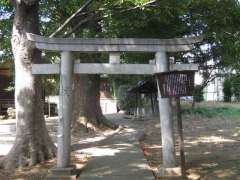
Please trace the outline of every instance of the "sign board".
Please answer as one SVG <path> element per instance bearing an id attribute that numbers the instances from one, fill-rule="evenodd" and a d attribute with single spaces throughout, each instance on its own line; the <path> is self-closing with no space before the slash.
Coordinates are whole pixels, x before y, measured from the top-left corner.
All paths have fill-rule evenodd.
<path id="1" fill-rule="evenodd" d="M 193 96 L 194 84 L 194 77 L 195 71 L 170 71 L 168 72 L 159 73 L 155 74 L 157 78 L 158 84 L 161 94 L 162 98 L 171 97 L 191 96 Z"/>

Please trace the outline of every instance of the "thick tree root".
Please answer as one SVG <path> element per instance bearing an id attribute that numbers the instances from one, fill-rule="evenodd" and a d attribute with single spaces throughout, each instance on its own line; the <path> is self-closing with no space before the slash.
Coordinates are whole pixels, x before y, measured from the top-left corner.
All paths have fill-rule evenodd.
<path id="1" fill-rule="evenodd" d="M 87 132 L 101 132 L 105 130 L 110 130 L 108 129 L 116 130 L 118 127 L 118 125 L 117 125 L 104 117 L 105 116 L 101 116 L 101 118 L 91 118 L 84 117 L 78 118 L 78 119 L 74 124 L 72 130 L 72 132 L 76 132 L 84 130 Z"/>
<path id="2" fill-rule="evenodd" d="M 19 138 L 17 138 L 14 145 L 9 153 L 4 157 L 0 159 L 0 168 L 11 170 L 15 169 L 16 168 L 23 168 L 23 167 L 36 165 L 38 163 L 42 163 L 47 160 L 54 158 L 56 155 L 56 147 L 50 142 L 46 142 L 44 139 L 45 143 L 27 141 L 29 142 L 23 142 L 23 140 Z"/>
<path id="3" fill-rule="evenodd" d="M 116 124 L 107 119 L 108 118 L 102 117 L 101 120 L 102 124 L 111 129 L 116 130 L 119 126 Z"/>

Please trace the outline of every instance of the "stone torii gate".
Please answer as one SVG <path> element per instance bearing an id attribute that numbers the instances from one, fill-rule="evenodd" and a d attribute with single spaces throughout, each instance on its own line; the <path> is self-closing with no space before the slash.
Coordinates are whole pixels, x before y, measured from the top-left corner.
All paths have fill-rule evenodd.
<path id="1" fill-rule="evenodd" d="M 193 44 L 201 41 L 201 38 L 197 37 L 169 39 L 132 39 L 126 38 L 122 39 L 116 38 L 105 39 L 93 38 L 86 39 L 78 38 L 49 38 L 33 34 L 27 34 L 28 40 L 37 48 L 43 50 L 61 51 L 61 60 L 60 64 L 32 64 L 32 74 L 60 74 L 59 114 L 58 131 L 57 141 L 58 145 L 57 158 L 57 170 L 62 171 L 71 167 L 70 162 L 70 150 L 71 142 L 70 125 L 72 117 L 73 78 L 73 73 L 80 74 L 133 74 L 137 75 L 144 74 L 152 75 L 156 73 L 169 71 L 170 70 L 198 70 L 198 65 L 194 64 L 169 64 L 166 53 L 169 52 L 175 52 L 188 51 L 193 48 Z M 159 100 L 159 107 L 161 127 L 162 141 L 163 167 L 170 168 L 176 166 L 174 145 L 173 126 L 170 102 L 170 98 L 161 98 L 159 90 L 158 96 Z M 120 64 L 120 52 L 148 52 L 155 53 L 156 64 Z M 109 52 L 109 63 L 74 63 L 73 51 L 84 52 Z"/>

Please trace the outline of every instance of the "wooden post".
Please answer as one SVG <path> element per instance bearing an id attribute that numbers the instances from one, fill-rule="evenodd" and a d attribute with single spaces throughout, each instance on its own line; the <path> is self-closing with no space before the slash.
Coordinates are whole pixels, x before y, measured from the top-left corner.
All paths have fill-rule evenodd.
<path id="1" fill-rule="evenodd" d="M 183 177 L 186 177 L 186 171 L 185 160 L 184 147 L 183 130 L 182 123 L 181 110 L 180 99 L 178 96 L 176 99 L 177 118 L 178 126 L 179 141 L 178 139 L 179 143 L 180 156 L 181 164 L 181 172 Z"/>
<path id="2" fill-rule="evenodd" d="M 161 95 L 160 90 L 158 85 L 158 92 L 159 106 L 160 120 L 161 126 L 162 146 L 163 166 L 165 168 L 169 168 L 174 167 L 176 166 L 175 153 L 174 141 L 173 124 L 172 113 L 170 101 L 170 98 L 162 98 Z M 157 52 L 155 56 L 156 60 L 156 67 L 158 72 L 164 72 L 169 71 L 169 64 L 166 56 L 166 52 Z"/>
<path id="3" fill-rule="evenodd" d="M 154 117 L 155 113 L 154 106 L 153 97 L 153 93 L 151 91 L 150 96 L 151 104 L 152 114 Z"/>
<path id="4" fill-rule="evenodd" d="M 50 97 L 48 95 L 48 117 L 52 116 L 51 115 L 51 110 Z"/>
<path id="5" fill-rule="evenodd" d="M 136 110 L 137 118 L 141 117 L 140 116 L 140 109 L 139 111 L 140 107 L 140 102 L 139 104 L 140 100 L 139 92 L 137 92 L 137 112 Z"/>
<path id="6" fill-rule="evenodd" d="M 73 86 L 72 81 L 73 83 L 73 56 L 71 52 L 62 52 L 61 55 L 60 80 L 60 84 L 59 105 L 59 115 L 58 136 L 58 141 L 57 162 L 57 168 L 64 168 L 69 167 L 70 163 L 70 159 L 71 139 L 70 128 L 72 116 L 72 102 Z"/>
<path id="7" fill-rule="evenodd" d="M 135 102 L 134 106 L 135 104 L 134 112 L 134 116 L 137 117 L 137 113 L 138 103 L 137 91 L 135 94 Z"/>
<path id="8" fill-rule="evenodd" d="M 143 116 L 143 113 L 142 108 L 143 110 L 142 101 L 142 95 L 140 91 L 139 96 L 139 114 L 140 120 Z"/>

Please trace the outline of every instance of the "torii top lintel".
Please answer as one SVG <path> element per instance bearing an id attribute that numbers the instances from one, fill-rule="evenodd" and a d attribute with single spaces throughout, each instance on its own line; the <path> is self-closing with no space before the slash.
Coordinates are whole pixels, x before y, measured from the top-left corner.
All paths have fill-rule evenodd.
<path id="1" fill-rule="evenodd" d="M 63 51 L 68 51 L 91 52 L 160 52 L 158 51 L 171 52 L 188 51 L 193 48 L 193 44 L 202 41 L 202 37 L 177 38 L 173 39 L 148 39 L 126 38 L 50 38 L 34 34 L 27 33 L 28 40 L 32 42 L 36 48 L 44 50 Z"/>

